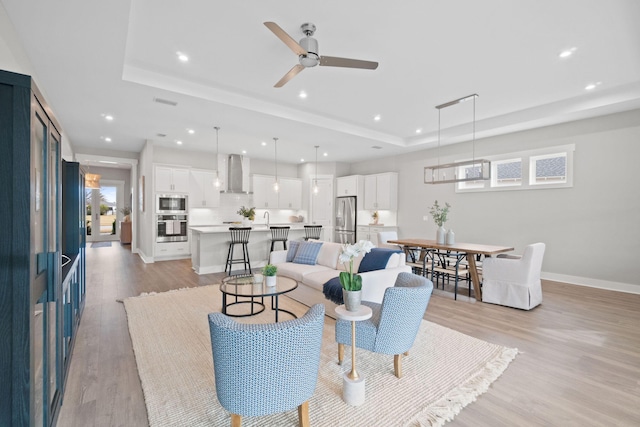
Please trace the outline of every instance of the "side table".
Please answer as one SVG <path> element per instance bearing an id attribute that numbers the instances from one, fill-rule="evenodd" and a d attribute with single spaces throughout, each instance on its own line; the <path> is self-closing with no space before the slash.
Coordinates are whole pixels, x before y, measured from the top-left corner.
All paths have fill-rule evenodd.
<path id="1" fill-rule="evenodd" d="M 359 311 L 347 311 L 345 305 L 339 305 L 335 310 L 337 317 L 342 320 L 351 321 L 352 327 L 351 339 L 352 351 L 352 362 L 351 371 L 343 375 L 343 400 L 348 404 L 355 406 L 359 406 L 365 402 L 365 379 L 358 374 L 356 368 L 356 329 L 355 322 L 366 320 L 372 317 L 372 311 L 370 307 L 361 304 Z"/>

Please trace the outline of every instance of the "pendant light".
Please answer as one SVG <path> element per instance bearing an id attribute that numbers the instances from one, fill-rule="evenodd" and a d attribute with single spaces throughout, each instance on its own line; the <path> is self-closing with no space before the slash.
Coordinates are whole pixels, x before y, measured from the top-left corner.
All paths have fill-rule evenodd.
<path id="1" fill-rule="evenodd" d="M 317 144 L 315 147 L 315 176 L 313 188 L 313 194 L 316 195 L 319 193 L 318 182 L 318 176 L 317 172 L 318 168 L 318 150 L 319 146 Z"/>
<path id="2" fill-rule="evenodd" d="M 100 180 L 101 176 L 102 175 L 89 173 L 90 172 L 90 168 L 91 167 L 87 166 L 87 172 L 85 175 L 85 188 L 92 189 L 99 189 L 101 188 L 100 184 Z"/>
<path id="3" fill-rule="evenodd" d="M 274 136 L 273 140 L 274 140 L 275 160 L 275 181 L 273 187 L 273 188 L 275 192 L 279 192 L 278 173 L 277 152 L 277 142 L 278 138 Z"/>
<path id="4" fill-rule="evenodd" d="M 222 183 L 219 176 L 219 166 L 218 162 L 219 156 L 219 137 L 218 132 L 220 129 L 220 127 L 216 126 L 214 128 L 216 131 L 216 177 L 214 181 L 214 187 L 219 188 L 221 187 Z"/>
<path id="5" fill-rule="evenodd" d="M 455 183 L 469 181 L 490 180 L 491 166 L 490 161 L 483 159 L 475 159 L 475 138 L 476 102 L 477 94 L 472 94 L 434 107 L 438 110 L 438 149 L 437 153 L 438 161 L 437 165 L 424 167 L 424 184 Z M 440 164 L 440 136 L 441 126 L 440 122 L 441 110 L 448 107 L 473 99 L 473 122 L 472 145 L 472 160 L 444 164 Z"/>

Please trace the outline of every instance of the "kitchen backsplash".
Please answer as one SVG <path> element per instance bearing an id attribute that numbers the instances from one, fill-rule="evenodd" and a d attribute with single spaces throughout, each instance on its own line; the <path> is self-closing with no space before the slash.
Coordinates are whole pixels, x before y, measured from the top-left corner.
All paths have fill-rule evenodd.
<path id="1" fill-rule="evenodd" d="M 212 225 L 221 224 L 225 222 L 240 221 L 243 219 L 237 212 L 241 206 L 249 207 L 253 206 L 253 199 L 252 195 L 242 194 L 230 194 L 222 193 L 220 199 L 220 207 L 208 209 L 204 208 L 191 208 L 189 211 L 189 225 L 193 226 Z M 306 211 L 302 210 L 266 209 L 256 209 L 255 224 L 263 224 L 266 222 L 265 211 L 269 211 L 269 220 L 270 224 L 285 223 L 290 223 L 290 216 L 303 216 L 305 222 L 307 218 Z"/>

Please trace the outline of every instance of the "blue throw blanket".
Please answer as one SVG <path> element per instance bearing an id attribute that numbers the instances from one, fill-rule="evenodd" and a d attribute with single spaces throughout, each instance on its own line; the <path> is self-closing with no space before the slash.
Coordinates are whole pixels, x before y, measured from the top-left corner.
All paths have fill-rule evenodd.
<path id="1" fill-rule="evenodd" d="M 380 270 L 385 268 L 388 261 L 392 254 L 401 252 L 400 250 L 385 248 L 373 248 L 370 253 L 366 254 L 360 264 L 358 271 L 358 273 L 362 273 L 376 270 Z"/>
<path id="2" fill-rule="evenodd" d="M 401 251 L 393 249 L 383 248 L 373 248 L 370 253 L 366 254 L 365 255 L 359 266 L 358 273 L 362 273 L 377 270 L 384 269 L 391 255 L 395 253 L 400 253 Z M 343 304 L 342 287 L 338 276 L 332 279 L 331 279 L 323 285 L 323 293 L 326 298 L 337 304 Z"/>
<path id="3" fill-rule="evenodd" d="M 336 304 L 340 305 L 344 303 L 343 301 L 342 288 L 339 278 L 340 277 L 336 277 L 331 279 L 323 285 L 323 292 L 325 297 Z"/>

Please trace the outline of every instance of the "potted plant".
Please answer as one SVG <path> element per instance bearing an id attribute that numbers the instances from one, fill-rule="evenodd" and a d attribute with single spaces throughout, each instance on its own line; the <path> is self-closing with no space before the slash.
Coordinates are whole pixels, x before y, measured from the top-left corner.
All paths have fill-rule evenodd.
<path id="1" fill-rule="evenodd" d="M 125 222 L 129 222 L 130 220 L 131 208 L 127 206 L 124 207 L 120 209 L 120 211 L 124 216 L 123 221 Z"/>
<path id="2" fill-rule="evenodd" d="M 439 227 L 436 234 L 436 240 L 438 244 L 445 244 L 446 231 L 443 226 L 446 222 L 448 213 L 451 206 L 447 202 L 443 208 L 439 205 L 437 200 L 436 200 L 430 210 L 430 213 L 434 220 L 434 221 Z"/>
<path id="3" fill-rule="evenodd" d="M 353 273 L 353 260 L 362 254 L 369 253 L 374 246 L 370 241 L 361 240 L 357 244 L 345 244 L 338 260 L 349 270 L 340 272 L 339 278 L 343 291 L 343 300 L 348 311 L 356 311 L 359 309 L 361 300 L 362 276 Z"/>
<path id="4" fill-rule="evenodd" d="M 276 285 L 277 278 L 276 277 L 277 270 L 277 266 L 270 264 L 268 264 L 263 267 L 262 272 L 263 276 L 265 277 L 265 281 L 266 285 L 267 286 L 271 287 Z"/>
<path id="5" fill-rule="evenodd" d="M 237 214 L 238 214 L 244 217 L 246 221 L 254 221 L 255 217 L 255 207 L 247 208 L 245 206 L 241 206 L 237 212 Z"/>

